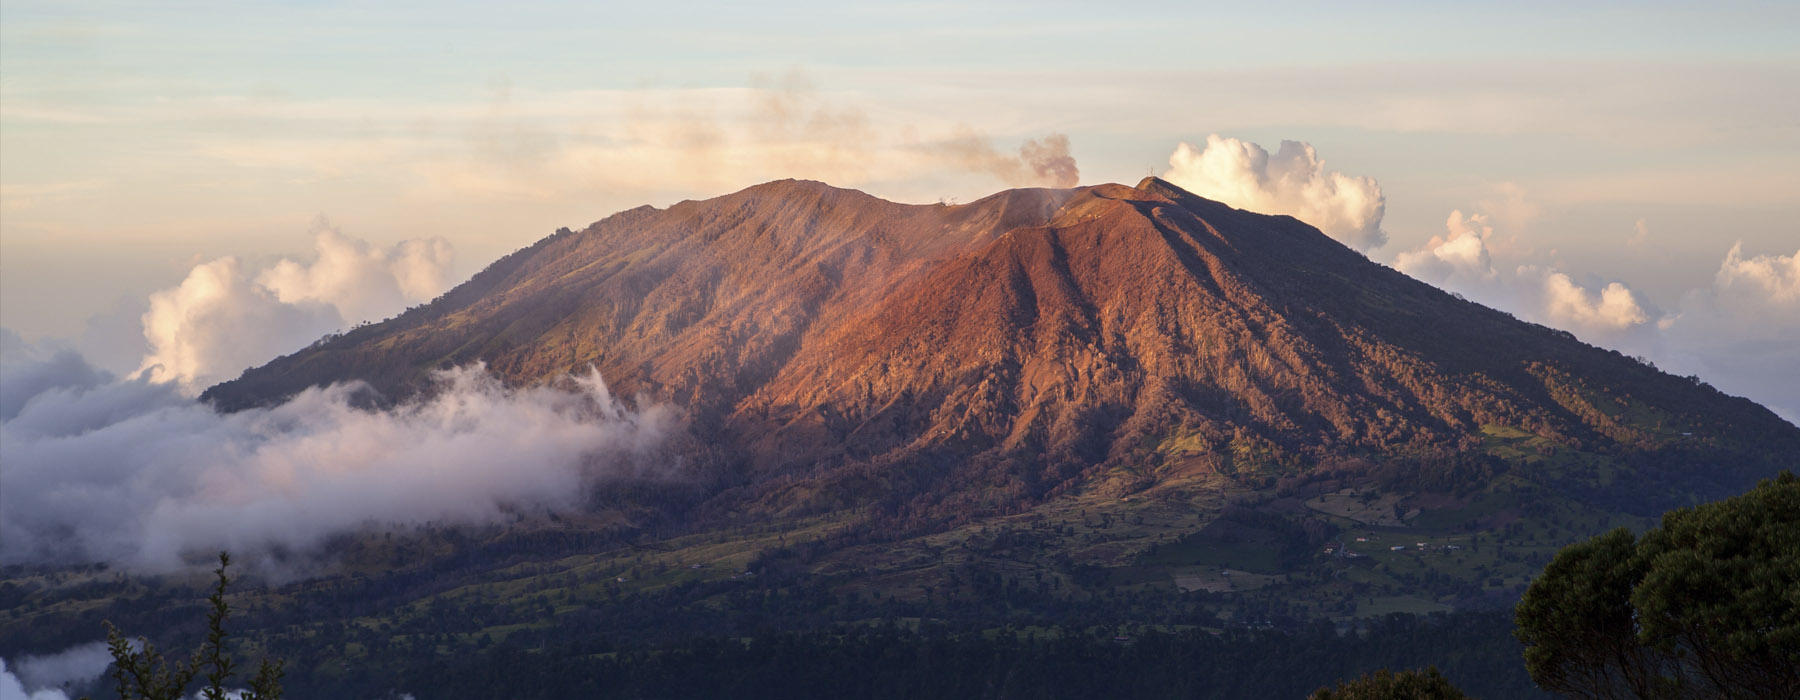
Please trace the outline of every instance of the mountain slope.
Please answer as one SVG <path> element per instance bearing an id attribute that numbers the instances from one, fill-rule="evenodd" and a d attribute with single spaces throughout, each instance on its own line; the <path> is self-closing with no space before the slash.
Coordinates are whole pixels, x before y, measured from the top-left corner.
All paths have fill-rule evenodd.
<path id="1" fill-rule="evenodd" d="M 1264 628 L 1299 629 L 1302 642 L 1402 639 L 1426 652 L 1417 663 L 1505 655 L 1512 603 L 1561 546 L 1619 527 L 1645 528 L 1665 509 L 1742 491 L 1753 479 L 1800 465 L 1800 430 L 1752 403 L 1454 297 L 1370 261 L 1296 220 L 1238 211 L 1151 179 L 1136 185 L 1004 192 L 963 206 L 908 206 L 810 182 L 774 182 L 711 200 L 627 211 L 517 251 L 432 303 L 319 343 L 208 390 L 206 398 L 225 410 L 274 402 L 319 383 L 364 379 L 389 401 L 429 388 L 432 370 L 480 361 L 511 383 L 555 382 L 564 372 L 599 368 L 617 392 L 682 406 L 688 433 L 672 441 L 685 477 L 600 483 L 581 512 L 513 510 L 493 525 L 388 527 L 341 535 L 324 546 L 318 576 L 234 594 L 247 638 L 294 661 L 296 685 L 329 697 L 392 694 L 396 677 L 443 679 L 445 667 L 484 677 L 530 662 L 561 670 L 614 659 L 690 658 L 710 668 L 721 651 L 784 648 L 810 659 L 814 648 L 780 641 L 911 631 L 936 646 L 948 629 L 999 645 L 1092 641 L 1107 652 L 1159 648 L 1151 636 L 1174 628 L 1258 656 Z M 191 576 L 129 576 L 106 567 L 0 570 L 0 653 L 72 647 L 110 619 L 125 629 L 173 630 L 205 615 L 169 602 Z M 1472 612 L 1403 623 L 1393 613 Z M 1319 621 L 1371 634 L 1332 635 Z M 289 553 L 264 554 L 280 571 Z"/>
<path id="2" fill-rule="evenodd" d="M 391 397 L 417 390 L 429 370 L 481 360 L 510 383 L 538 382 L 593 365 L 624 394 L 638 393 L 684 407 L 714 470 L 718 512 L 818 512 L 870 502 L 953 521 L 1018 510 L 1059 494 L 1101 487 L 1127 494 L 1173 478 L 1211 473 L 1263 488 L 1334 464 L 1479 453 L 1494 430 L 1520 431 L 1566 449 L 1609 455 L 1709 455 L 1707 471 L 1663 484 L 1670 491 L 1731 492 L 1800 451 L 1800 431 L 1760 407 L 1449 295 L 1368 260 L 1295 219 L 1240 212 L 1150 177 L 1138 185 L 1005 192 L 962 206 L 907 206 L 812 182 L 770 182 L 718 199 L 622 212 L 578 232 L 563 231 L 506 258 L 431 304 L 276 360 L 204 395 L 225 409 L 270 402 L 316 384 L 360 378 Z M 1101 478 L 1123 467 L 1130 479 Z"/>

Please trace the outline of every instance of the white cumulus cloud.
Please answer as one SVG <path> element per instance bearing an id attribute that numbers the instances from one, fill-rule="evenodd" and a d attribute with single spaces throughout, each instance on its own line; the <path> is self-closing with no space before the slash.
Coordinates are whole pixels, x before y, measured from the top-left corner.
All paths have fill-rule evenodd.
<path id="1" fill-rule="evenodd" d="M 1419 250 L 1401 252 L 1396 256 L 1395 268 L 1419 279 L 1442 282 L 1454 279 L 1465 282 L 1489 282 L 1497 277 L 1487 243 L 1494 233 L 1486 216 L 1481 214 L 1464 215 L 1459 209 L 1451 212 L 1446 222 L 1447 234 L 1433 237 Z"/>
<path id="2" fill-rule="evenodd" d="M 1584 284 L 1563 270 L 1533 265 L 1519 265 L 1507 272 L 1497 268 L 1491 244 L 1494 234 L 1485 214 L 1467 214 L 1453 210 L 1446 221 L 1446 234 L 1434 237 L 1418 249 L 1397 254 L 1393 267 L 1414 277 L 1489 306 L 1514 313 L 1527 320 L 1568 330 L 1592 342 L 1618 338 L 1619 334 L 1639 329 L 1660 316 L 1639 295 L 1619 280 Z"/>
<path id="3" fill-rule="evenodd" d="M 143 316 L 144 332 L 152 353 L 144 359 L 142 367 L 153 381 L 176 384 L 194 394 L 212 383 L 230 378 L 243 369 L 304 346 L 308 342 L 343 326 L 343 319 L 330 305 L 314 302 L 287 303 L 248 276 L 237 258 L 223 258 L 195 266 L 179 286 L 151 294 L 149 311 Z"/>
<path id="4" fill-rule="evenodd" d="M 1643 324 L 1650 318 L 1636 294 L 1622 283 L 1610 282 L 1597 292 L 1579 285 L 1566 273 L 1551 271 L 1543 275 L 1543 293 L 1542 308 L 1551 325 L 1615 330 L 1623 330 Z"/>
<path id="5" fill-rule="evenodd" d="M 1239 208 L 1263 213 L 1292 215 L 1345 244 L 1364 251 L 1384 245 L 1388 236 L 1380 226 L 1385 213 L 1385 199 L 1378 183 L 1371 177 L 1346 175 L 1329 169 L 1310 144 L 1285 140 L 1273 155 L 1257 144 L 1214 134 L 1208 136 L 1205 146 L 1198 148 L 1187 142 L 1180 143 L 1169 159 L 1170 169 L 1162 176 L 1172 183 L 1195 194 Z"/>
<path id="6" fill-rule="evenodd" d="M 397 313 L 410 304 L 427 301 L 449 288 L 453 251 L 443 239 L 409 240 L 384 250 L 326 228 L 315 236 L 316 255 L 310 263 L 285 258 L 267 269 L 252 271 L 238 258 L 225 257 L 195 266 L 178 286 L 152 294 L 142 320 L 150 351 L 140 366 L 154 382 L 174 382 L 188 393 L 196 393 L 210 384 L 234 377 L 242 370 L 300 348 L 323 335 L 362 322 L 377 320 Z"/>
<path id="7" fill-rule="evenodd" d="M 1746 257 L 1739 242 L 1726 253 L 1709 287 L 1693 290 L 1682 297 L 1678 313 L 1659 323 L 1659 345 L 1647 352 L 1664 368 L 1677 373 L 1695 375 L 1729 393 L 1751 397 L 1774 409 L 1790 422 L 1800 423 L 1800 353 L 1794 349 L 1800 347 L 1800 249 L 1791 255 L 1765 254 Z"/>
<path id="8" fill-rule="evenodd" d="M 277 299 L 286 304 L 321 302 L 331 305 L 344 320 L 375 319 L 394 312 L 409 302 L 428 300 L 448 288 L 453 252 L 449 243 L 441 238 L 408 240 L 386 250 L 376 248 L 362 241 L 349 238 L 334 230 L 326 229 L 316 235 L 316 260 L 307 265 L 286 258 L 257 276 L 256 283 L 272 292 Z"/>
<path id="9" fill-rule="evenodd" d="M 1753 398 L 1793 422 L 1800 417 L 1800 339 L 1800 253 L 1746 255 L 1741 241 L 1727 250 L 1709 286 L 1686 292 L 1673 312 L 1664 312 L 1621 280 L 1586 280 L 1554 267 L 1525 264 L 1509 269 L 1496 265 L 1485 215 L 1456 212 L 1446 221 L 1447 234 L 1435 237 L 1418 249 L 1397 254 L 1393 267 L 1418 279 L 1530 321 L 1570 331 L 1586 341 L 1651 359 L 1658 367 L 1675 374 L 1696 376 L 1728 393 Z M 1631 245 L 1648 231 L 1639 219 Z"/>
<path id="10" fill-rule="evenodd" d="M 1715 289 L 1720 293 L 1790 307 L 1800 303 L 1800 250 L 1791 256 L 1761 255 L 1744 259 L 1741 240 L 1731 248 L 1715 277 Z"/>

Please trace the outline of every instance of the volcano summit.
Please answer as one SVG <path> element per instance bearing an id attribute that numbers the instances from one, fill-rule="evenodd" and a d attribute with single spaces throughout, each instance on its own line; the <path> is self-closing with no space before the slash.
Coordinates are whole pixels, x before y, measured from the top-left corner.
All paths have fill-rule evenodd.
<path id="1" fill-rule="evenodd" d="M 373 473 L 417 513 L 443 513 L 440 482 L 486 483 L 481 520 L 392 522 L 394 508 L 353 513 L 355 527 L 245 553 L 251 565 L 313 564 L 304 576 L 233 597 L 260 646 L 294 660 L 292 686 L 316 697 L 373 697 L 401 686 L 433 697 L 574 696 L 609 687 L 622 696 L 737 696 L 739 678 L 781 676 L 770 688 L 882 686 L 900 697 L 1002 697 L 1022 679 L 1102 697 L 1134 683 L 1213 690 L 1216 697 L 1292 697 L 1367 664 L 1440 664 L 1492 697 L 1532 693 L 1517 662 L 1510 607 L 1561 546 L 1622 526 L 1644 528 L 1665 509 L 1731 495 L 1797 462 L 1800 430 L 1751 402 L 1443 292 L 1369 260 L 1298 220 L 1236 210 L 1151 178 L 1138 184 L 1006 191 L 966 205 L 903 205 L 814 182 L 776 181 L 710 200 L 628 210 L 513 253 L 427 305 L 319 342 L 210 389 L 180 415 L 228 422 L 236 436 L 192 497 L 206 511 L 221 484 L 258 468 L 277 477 L 256 493 L 295 518 L 370 494 L 352 480 L 314 500 L 292 500 L 294 474 Z M 176 629 L 189 611 L 167 604 L 180 579 L 80 566 L 0 570 L 7 610 L 0 654 L 80 643 L 69 630 Z M 430 443 L 400 459 L 356 465 L 343 435 L 359 435 L 365 451 Z M 266 451 L 272 435 L 311 445 L 300 465 Z M 297 426 L 294 406 L 328 406 L 337 423 Z M 905 670 L 893 684 L 866 670 L 889 660 Z M 331 431 L 373 417 L 381 430 Z"/>
<path id="2" fill-rule="evenodd" d="M 203 397 L 225 409 L 272 403 L 314 385 L 362 379 L 388 398 L 419 391 L 431 371 L 480 361 L 510 384 L 529 384 L 596 367 L 622 393 L 673 403 L 685 411 L 707 487 L 705 512 L 782 516 L 866 507 L 929 530 L 1020 512 L 1059 497 L 1080 494 L 1128 495 L 1215 477 L 1252 491 L 1343 476 L 1347 485 L 1394 466 L 1444 472 L 1433 486 L 1466 493 L 1491 487 L 1498 473 L 1571 455 L 1654 474 L 1629 485 L 1659 504 L 1735 492 L 1800 452 L 1800 431 L 1756 405 L 1435 289 L 1367 259 L 1293 218 L 1242 212 L 1150 177 L 1137 185 L 1011 190 L 960 206 L 899 204 L 810 181 L 774 181 L 719 198 L 621 212 L 577 232 L 565 230 L 506 257 L 429 305 L 319 343 L 212 388 Z M 1558 477 L 1612 484 L 1595 469 L 1558 470 Z"/>

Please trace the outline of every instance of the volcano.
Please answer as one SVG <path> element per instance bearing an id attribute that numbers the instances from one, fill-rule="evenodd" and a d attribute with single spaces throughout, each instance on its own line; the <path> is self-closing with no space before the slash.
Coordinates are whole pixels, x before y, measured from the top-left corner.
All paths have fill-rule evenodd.
<path id="1" fill-rule="evenodd" d="M 273 403 L 311 386 L 360 379 L 390 401 L 428 388 L 431 371 L 479 362 L 511 384 L 530 384 L 597 367 L 619 393 L 683 409 L 708 488 L 708 513 L 795 514 L 869 506 L 948 526 L 1083 493 L 1122 497 L 1204 477 L 1264 490 L 1396 464 L 1483 483 L 1561 451 L 1649 475 L 1635 482 L 1665 500 L 1729 494 L 1791 462 L 1800 451 L 1800 430 L 1751 402 L 1435 289 L 1364 257 L 1296 219 L 1237 210 L 1149 177 L 1136 185 L 1009 190 L 965 205 L 907 205 L 815 182 L 778 180 L 719 198 L 623 211 L 575 232 L 564 229 L 497 262 L 433 302 L 313 345 L 209 389 L 203 398 L 226 410 Z"/>
<path id="2" fill-rule="evenodd" d="M 616 395 L 681 419 L 624 469 L 595 468 L 563 505 L 502 502 L 482 524 L 366 522 L 309 550 L 250 552 L 276 569 L 314 562 L 316 574 L 233 593 L 252 640 L 292 662 L 295 693 L 310 697 L 382 697 L 401 687 L 446 697 L 593 696 L 719 697 L 812 668 L 838 675 L 781 697 L 856 695 L 857 682 L 898 689 L 896 697 L 1014 697 L 1020 678 L 1082 679 L 1083 696 L 1131 696 L 1144 669 L 1180 669 L 1179 696 L 1293 697 L 1357 664 L 1466 663 L 1488 697 L 1528 697 L 1510 610 L 1562 547 L 1619 528 L 1648 529 L 1665 510 L 1732 495 L 1800 461 L 1800 430 L 1757 404 L 1440 291 L 1372 261 L 1295 219 L 1236 210 L 1151 178 L 1134 185 L 1009 190 L 965 205 L 906 205 L 815 182 L 776 181 L 713 199 L 623 211 L 577 231 L 564 229 L 502 259 L 436 300 L 388 320 L 327 337 L 203 394 L 221 412 L 275 404 L 315 386 L 362 381 L 357 400 L 403 410 L 442 386 L 440 370 L 481 366 L 511 386 L 553 385 L 601 372 Z M 205 615 L 170 602 L 193 575 L 131 576 L 102 567 L 0 570 L 0 655 L 76 645 L 106 620 L 129 630 L 174 630 Z M 529 477 L 516 456 L 489 450 L 456 466 L 500 479 Z M 956 690 L 929 692 L 912 679 L 961 677 Z M 871 672 L 870 658 L 908 664 L 903 674 Z"/>

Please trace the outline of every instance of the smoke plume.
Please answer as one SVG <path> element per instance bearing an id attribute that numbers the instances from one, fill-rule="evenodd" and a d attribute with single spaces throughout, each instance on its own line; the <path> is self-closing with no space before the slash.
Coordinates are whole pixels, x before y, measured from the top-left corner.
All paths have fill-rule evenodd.
<path id="1" fill-rule="evenodd" d="M 506 139 L 533 145 L 547 138 L 554 146 L 507 149 L 532 153 L 531 157 L 498 160 L 484 156 L 468 162 L 435 164 L 421 177 L 432 180 L 454 179 L 453 188 L 480 194 L 515 193 L 530 197 L 571 197 L 597 189 L 638 190 L 649 187 L 675 192 L 730 190 L 777 178 L 815 179 L 842 186 L 878 186 L 884 196 L 916 199 L 927 193 L 941 192 L 946 175 L 975 174 L 992 177 L 1010 186 L 1074 187 L 1080 178 L 1067 136 L 1056 133 L 1025 141 L 1015 150 L 996 147 L 987 130 L 955 122 L 910 118 L 896 121 L 888 109 L 859 95 L 818 91 L 803 71 L 791 71 L 780 75 L 758 77 L 748 90 L 676 91 L 640 91 L 620 127 L 586 135 L 537 133 L 528 141 L 503 130 Z"/>
<path id="2" fill-rule="evenodd" d="M 1273 156 L 1257 144 L 1212 134 L 1202 149 L 1183 141 L 1170 157 L 1170 168 L 1162 177 L 1189 192 L 1240 208 L 1262 213 L 1292 215 L 1345 244 L 1364 251 L 1382 246 L 1388 237 L 1380 225 L 1385 214 L 1385 200 L 1379 185 L 1373 178 L 1351 176 L 1328 169 L 1310 144 L 1284 140 Z"/>
<path id="3" fill-rule="evenodd" d="M 1010 186 L 1069 188 L 1079 184 L 1079 170 L 1074 158 L 1069 153 L 1069 138 L 1065 135 L 1053 132 L 1041 140 L 1029 139 L 1022 144 L 1016 155 L 1003 153 L 993 148 L 984 137 L 972 131 L 965 131 L 940 146 L 935 150 L 963 169 L 994 175 Z"/>

